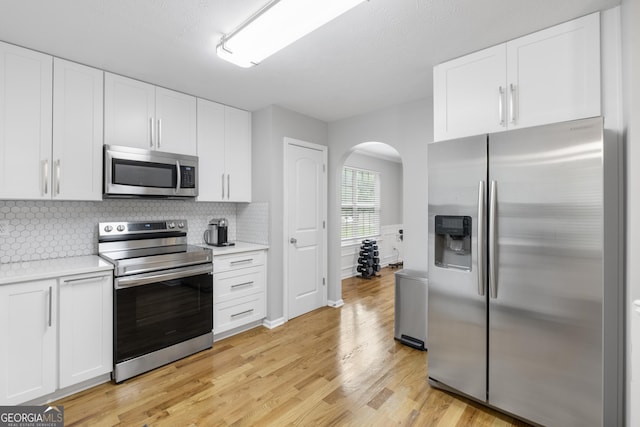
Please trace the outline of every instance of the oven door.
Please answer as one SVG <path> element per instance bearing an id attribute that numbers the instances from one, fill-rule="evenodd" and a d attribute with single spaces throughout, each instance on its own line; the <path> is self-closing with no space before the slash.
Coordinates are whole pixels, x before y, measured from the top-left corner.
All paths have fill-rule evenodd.
<path id="1" fill-rule="evenodd" d="M 213 328 L 213 286 L 212 263 L 179 268 L 118 278 L 115 279 L 114 318 L 114 350 L 115 362 L 119 363 L 211 332 Z"/>

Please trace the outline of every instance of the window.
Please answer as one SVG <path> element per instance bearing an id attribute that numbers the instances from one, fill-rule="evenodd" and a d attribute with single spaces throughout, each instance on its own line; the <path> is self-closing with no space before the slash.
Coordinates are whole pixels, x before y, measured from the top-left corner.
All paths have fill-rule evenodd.
<path id="1" fill-rule="evenodd" d="M 353 168 L 344 166 L 342 174 L 341 228 L 341 240 L 358 239 L 380 235 L 380 173 L 372 171 Z"/>

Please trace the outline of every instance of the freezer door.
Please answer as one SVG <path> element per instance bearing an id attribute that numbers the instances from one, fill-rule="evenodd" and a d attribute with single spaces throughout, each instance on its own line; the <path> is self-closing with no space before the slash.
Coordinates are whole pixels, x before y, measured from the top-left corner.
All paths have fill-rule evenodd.
<path id="1" fill-rule="evenodd" d="M 430 144 L 428 148 L 429 251 L 428 348 L 428 375 L 431 380 L 443 384 L 481 401 L 486 400 L 487 315 L 485 283 L 484 252 L 482 237 L 485 228 L 479 226 L 485 213 L 486 187 L 485 182 L 487 177 L 486 136 L 481 136 Z M 471 244 L 465 248 L 460 241 L 447 241 L 436 235 L 435 216 L 443 216 L 439 224 L 456 226 L 456 217 L 467 217 L 471 219 Z M 470 263 L 464 260 L 470 252 Z M 443 255 L 443 243 L 449 246 L 444 248 L 447 252 Z M 438 255 L 442 257 L 441 262 L 436 262 Z"/>
<path id="2" fill-rule="evenodd" d="M 543 425 L 554 426 L 602 426 L 603 363 L 602 355 L 603 263 L 603 147 L 602 120 L 597 118 L 526 129 L 489 136 L 489 180 L 495 187 L 489 206 L 495 221 L 494 257 L 490 261 L 495 268 L 495 276 L 489 279 L 495 286 L 489 299 L 489 404 Z"/>

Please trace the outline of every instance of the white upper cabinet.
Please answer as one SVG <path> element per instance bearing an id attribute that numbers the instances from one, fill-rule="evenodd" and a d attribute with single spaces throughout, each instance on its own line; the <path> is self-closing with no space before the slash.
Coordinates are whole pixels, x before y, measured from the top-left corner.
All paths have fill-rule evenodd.
<path id="1" fill-rule="evenodd" d="M 0 42 L 0 199 L 51 199 L 51 172 L 52 168 L 51 153 L 52 129 L 52 57 L 37 52 Z"/>
<path id="2" fill-rule="evenodd" d="M 199 201 L 218 201 L 251 202 L 251 116 L 249 112 L 226 106 L 198 98 L 198 130 L 197 134 L 199 165 Z"/>
<path id="3" fill-rule="evenodd" d="M 439 65 L 434 68 L 434 124 L 435 140 L 440 140 L 499 131 L 504 129 L 504 94 L 506 75 L 505 63 L 506 59 L 506 45 L 498 45 Z"/>
<path id="4" fill-rule="evenodd" d="M 155 86 L 150 84 L 116 75 L 109 73 L 105 73 L 104 95 L 105 113 L 105 144 L 125 146 L 150 149 L 155 148 Z"/>
<path id="5" fill-rule="evenodd" d="M 434 69 L 434 137 L 436 141 L 499 131 L 600 115 L 600 16 L 598 12 L 590 15 L 531 34 L 527 36 L 438 65 Z"/>
<path id="6" fill-rule="evenodd" d="M 600 14 L 596 13 L 512 41 L 507 43 L 507 76 L 509 107 L 508 128 L 515 128 L 596 116 L 600 115 L 601 108 L 600 89 Z"/>
<path id="7" fill-rule="evenodd" d="M 197 99 L 197 133 L 199 166 L 198 177 L 198 201 L 223 201 L 223 181 L 225 173 L 225 109 L 224 105 L 201 99 Z"/>
<path id="8" fill-rule="evenodd" d="M 53 101 L 53 133 L 51 194 L 54 199 L 67 200 L 102 200 L 102 158 L 103 136 L 103 71 L 60 59 L 54 58 Z"/>
<path id="9" fill-rule="evenodd" d="M 251 115 L 249 112 L 230 107 L 225 107 L 225 166 L 227 177 L 227 193 L 226 191 L 227 200 L 238 202 L 251 202 Z"/>
<path id="10" fill-rule="evenodd" d="M 102 193 L 103 75 L 102 71 L 11 45 L 0 42 L 0 199 L 87 200 L 102 200 Z"/>
<path id="11" fill-rule="evenodd" d="M 192 155 L 196 155 L 197 150 L 196 133 L 196 120 L 197 116 L 196 109 L 196 98 L 179 92 L 157 87 L 156 90 L 156 108 L 157 136 L 157 149 L 161 151 Z"/>
<path id="12" fill-rule="evenodd" d="M 196 155 L 196 98 L 188 95 L 110 73 L 105 73 L 105 144 L 128 146 L 191 155 Z"/>

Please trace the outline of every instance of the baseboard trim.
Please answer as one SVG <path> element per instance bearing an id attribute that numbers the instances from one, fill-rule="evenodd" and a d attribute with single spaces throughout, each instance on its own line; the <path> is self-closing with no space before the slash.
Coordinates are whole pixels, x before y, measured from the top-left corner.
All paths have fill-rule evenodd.
<path id="1" fill-rule="evenodd" d="M 286 323 L 286 321 L 284 317 L 282 317 L 277 319 L 271 320 L 265 318 L 263 321 L 263 326 L 269 329 L 273 329 Z"/>
<path id="2" fill-rule="evenodd" d="M 328 301 L 327 305 L 334 308 L 338 308 L 343 306 L 344 304 L 343 298 L 338 300 L 328 300 Z"/>

